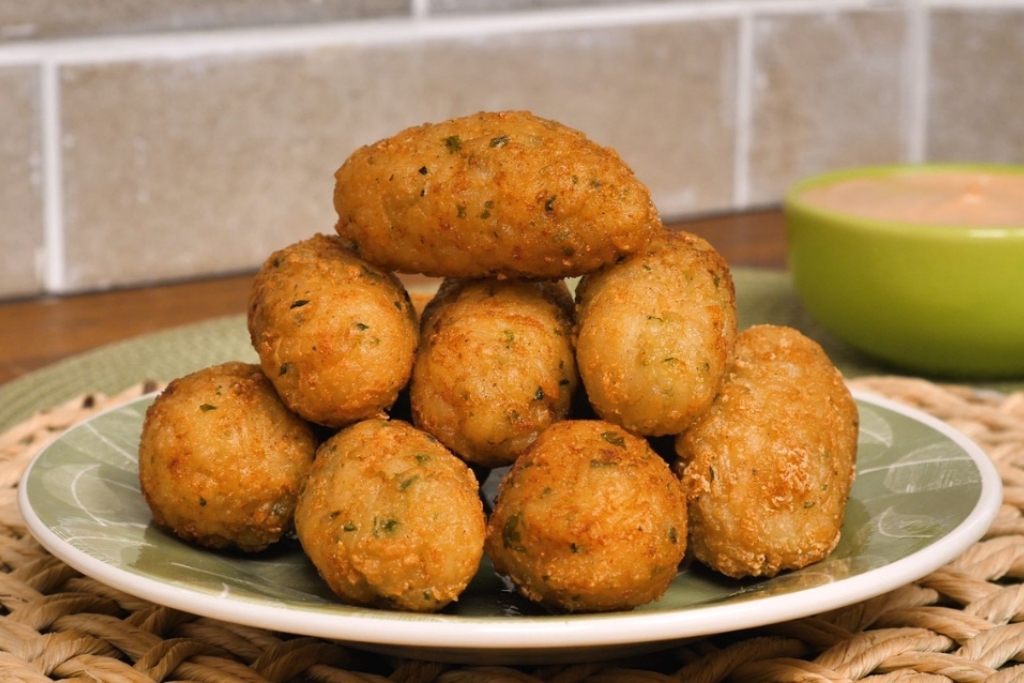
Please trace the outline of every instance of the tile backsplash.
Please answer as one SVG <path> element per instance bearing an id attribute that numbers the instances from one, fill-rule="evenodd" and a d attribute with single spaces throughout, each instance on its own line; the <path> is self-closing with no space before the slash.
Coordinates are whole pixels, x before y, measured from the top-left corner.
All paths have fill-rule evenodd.
<path id="1" fill-rule="evenodd" d="M 333 227 L 333 172 L 355 148 L 409 126 L 490 109 L 527 109 L 583 130 L 595 141 L 615 148 L 649 187 L 665 219 L 778 204 L 787 185 L 807 175 L 845 166 L 906 161 L 1024 162 L 1024 1 L 681 0 L 660 2 L 539 0 L 212 0 L 80 0 L 75 3 L 0 1 L 0 299 L 136 285 L 252 270 L 275 248 Z"/>

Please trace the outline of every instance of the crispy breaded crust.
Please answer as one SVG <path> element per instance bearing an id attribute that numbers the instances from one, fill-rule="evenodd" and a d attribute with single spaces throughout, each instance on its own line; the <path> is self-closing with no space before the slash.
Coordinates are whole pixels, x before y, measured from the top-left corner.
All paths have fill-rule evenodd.
<path id="1" fill-rule="evenodd" d="M 424 312 L 421 348 L 417 356 L 409 392 L 414 423 L 434 436 L 468 462 L 486 467 L 499 467 L 511 464 L 533 441 L 542 430 L 567 416 L 578 381 L 571 339 L 572 299 L 566 286 L 560 282 L 485 279 L 477 280 L 446 280 Z"/>
<path id="2" fill-rule="evenodd" d="M 523 111 L 489 112 L 411 128 L 354 152 L 335 173 L 334 203 L 339 219 L 336 230 L 363 257 L 386 270 L 449 277 L 513 276 L 551 278 L 582 275 L 643 247 L 662 225 L 646 188 L 614 150 L 597 145 L 577 130 Z"/>
<path id="3" fill-rule="evenodd" d="M 318 448 L 316 462 L 301 494 L 295 514 L 296 531 L 307 555 L 332 590 L 348 603 L 432 613 L 458 598 L 475 574 L 483 553 L 485 518 L 474 475 L 465 464 L 427 434 L 402 421 L 370 419 L 341 430 Z"/>
<path id="4" fill-rule="evenodd" d="M 577 289 L 576 331 L 578 368 L 592 407 L 604 419 L 646 436 L 678 435 L 710 405 L 725 374 L 735 341 L 737 320 L 734 286 L 727 262 L 707 241 L 690 233 L 665 231 L 655 237 L 646 249 L 583 279 Z"/>
<path id="5" fill-rule="evenodd" d="M 712 407 L 677 440 L 680 468 L 689 499 L 690 543 L 698 560 L 731 577 L 772 576 L 783 570 L 800 568 L 825 558 L 838 542 L 855 469 L 859 421 L 857 407 L 847 386 L 820 346 L 797 331 L 787 327 L 759 325 L 742 332 L 737 339 L 734 362 Z"/>
<path id="6" fill-rule="evenodd" d="M 523 595 L 556 611 L 595 611 L 628 610 L 661 597 L 675 577 L 686 548 L 687 513 L 684 490 L 664 460 L 654 452 L 643 439 L 601 420 L 566 420 L 547 428 L 517 461 L 501 485 L 495 508 L 488 522 L 486 550 L 497 571 L 508 575 Z"/>
<path id="7" fill-rule="evenodd" d="M 410 377 L 418 343 L 418 319 L 407 292 L 396 277 L 369 264 L 344 247 L 337 236 L 317 235 L 272 253 L 254 279 L 249 301 L 248 330 L 262 367 L 287 405 L 307 420 L 330 427 L 338 427 L 381 414 L 392 406 Z"/>
<path id="8" fill-rule="evenodd" d="M 259 551 L 278 541 L 292 526 L 292 517 L 300 487 L 312 465 L 317 442 L 310 426 L 284 406 L 258 365 L 232 362 L 206 368 L 173 380 L 147 409 L 139 447 L 139 477 L 141 490 L 156 523 L 188 541 L 210 548 L 236 547 L 247 552 Z"/>

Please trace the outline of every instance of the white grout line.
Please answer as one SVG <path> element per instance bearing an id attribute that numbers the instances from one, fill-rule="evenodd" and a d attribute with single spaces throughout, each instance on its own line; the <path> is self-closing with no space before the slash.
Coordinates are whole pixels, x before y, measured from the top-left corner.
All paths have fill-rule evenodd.
<path id="1" fill-rule="evenodd" d="M 66 290 L 65 264 L 65 246 L 63 200 L 60 106 L 59 66 L 51 61 L 44 61 L 40 68 L 40 105 L 42 112 L 42 137 L 44 220 L 44 240 L 45 254 L 43 278 L 46 292 L 60 293 Z"/>
<path id="2" fill-rule="evenodd" d="M 735 125 L 733 171 L 734 178 L 733 203 L 735 209 L 746 209 L 750 201 L 750 158 L 752 129 L 753 67 L 753 34 L 754 14 L 745 12 L 739 19 L 738 49 L 737 62 L 736 120 Z"/>
<path id="3" fill-rule="evenodd" d="M 928 95 L 930 31 L 929 11 L 921 0 L 915 0 L 909 8 L 908 67 L 907 99 L 905 104 L 907 115 L 906 128 L 907 142 L 906 153 L 907 161 L 911 163 L 921 163 L 927 158 L 926 146 L 928 119 Z"/>
<path id="4" fill-rule="evenodd" d="M 1024 9 L 1024 0 L 926 0 L 926 4 L 933 8 L 937 9 L 948 8 L 955 9 L 959 8 L 976 10 L 995 9 L 1010 9 L 1017 8 Z"/>
<path id="5" fill-rule="evenodd" d="M 142 59 L 176 59 L 223 54 L 268 53 L 341 45 L 383 44 L 447 38 L 471 38 L 512 33 L 641 25 L 663 22 L 740 16 L 749 12 L 820 12 L 825 4 L 818 0 L 763 0 L 753 4 L 740 0 L 658 3 L 561 9 L 486 15 L 429 17 L 428 0 L 413 0 L 411 16 L 406 18 L 354 21 L 310 25 L 246 28 L 78 38 L 44 41 L 22 41 L 0 44 L 0 64 L 37 63 L 45 59 L 63 63 L 111 62 Z M 877 6 L 877 0 L 829 0 L 828 9 L 855 9 Z"/>

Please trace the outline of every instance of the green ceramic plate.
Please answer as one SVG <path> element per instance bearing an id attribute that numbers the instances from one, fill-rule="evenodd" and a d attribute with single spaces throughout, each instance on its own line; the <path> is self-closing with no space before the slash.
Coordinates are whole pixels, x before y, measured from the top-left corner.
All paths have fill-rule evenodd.
<path id="1" fill-rule="evenodd" d="M 856 393 L 862 421 L 858 469 L 840 545 L 826 561 L 770 580 L 741 582 L 721 577 L 695 564 L 684 564 L 664 599 L 631 612 L 594 615 L 550 615 L 522 600 L 485 564 L 458 603 L 440 615 L 419 615 L 345 606 L 334 599 L 294 540 L 257 556 L 216 553 L 195 548 L 155 528 L 138 488 L 136 454 L 144 414 L 152 395 L 100 415 L 64 434 L 37 456 L 22 478 L 19 503 L 30 530 L 50 552 L 85 574 L 144 599 L 213 618 L 284 632 L 341 640 L 366 649 L 404 656 L 462 662 L 521 663 L 584 661 L 655 650 L 685 639 L 799 618 L 864 600 L 915 580 L 950 561 L 984 534 L 1002 501 L 999 476 L 984 453 L 967 438 L 933 418 L 880 398 Z"/>

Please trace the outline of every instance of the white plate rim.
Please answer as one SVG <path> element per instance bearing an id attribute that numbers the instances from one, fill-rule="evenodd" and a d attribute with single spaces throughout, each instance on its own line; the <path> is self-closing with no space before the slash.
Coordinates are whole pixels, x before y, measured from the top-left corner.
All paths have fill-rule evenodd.
<path id="1" fill-rule="evenodd" d="M 969 455 L 980 473 L 981 491 L 976 506 L 952 531 L 925 547 L 884 566 L 832 582 L 781 595 L 769 595 L 748 601 L 681 608 L 676 610 L 598 614 L 547 615 L 540 617 L 471 617 L 431 614 L 424 615 L 368 609 L 331 614 L 251 603 L 238 597 L 212 601 L 207 593 L 194 592 L 112 566 L 67 543 L 45 525 L 33 508 L 25 486 L 33 467 L 46 450 L 36 455 L 23 473 L 18 492 L 19 508 L 30 532 L 50 553 L 85 575 L 137 597 L 197 615 L 269 630 L 363 644 L 402 648 L 545 651 L 568 648 L 590 648 L 668 642 L 767 625 L 818 614 L 866 600 L 915 581 L 950 562 L 985 534 L 998 512 L 1002 499 L 1001 477 L 986 453 L 962 432 L 924 412 L 870 392 L 852 388 L 855 399 L 894 411 L 931 427 L 953 441 Z M 94 418 L 124 406 L 115 406 L 89 418 Z"/>

